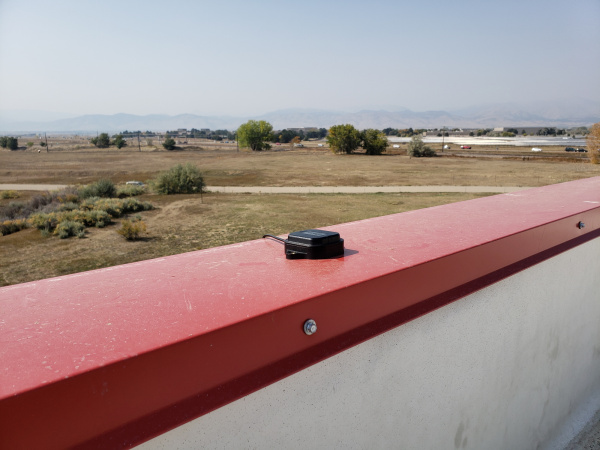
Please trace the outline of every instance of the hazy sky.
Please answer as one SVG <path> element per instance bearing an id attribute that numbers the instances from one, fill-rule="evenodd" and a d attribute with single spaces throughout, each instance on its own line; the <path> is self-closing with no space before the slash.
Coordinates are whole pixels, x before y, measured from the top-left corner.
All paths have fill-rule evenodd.
<path id="1" fill-rule="evenodd" d="M 0 0 L 0 110 L 26 109 L 85 114 L 100 113 L 238 115 L 255 115 L 284 108 L 308 108 L 351 111 L 405 107 L 413 110 L 454 109 L 489 102 L 520 102 L 577 97 L 600 101 L 600 0 L 506 0 L 495 2 L 481 0 L 359 1 L 307 0 L 299 1 L 235 0 L 209 1 L 67 0 Z"/>

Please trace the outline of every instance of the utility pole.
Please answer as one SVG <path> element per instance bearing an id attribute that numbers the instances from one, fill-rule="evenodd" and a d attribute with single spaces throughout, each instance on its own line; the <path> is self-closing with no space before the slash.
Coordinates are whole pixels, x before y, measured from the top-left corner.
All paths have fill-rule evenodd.
<path id="1" fill-rule="evenodd" d="M 444 126 L 442 129 L 442 153 L 444 150 L 444 145 L 445 131 L 446 127 Z"/>
<path id="2" fill-rule="evenodd" d="M 140 140 L 139 135 L 139 131 L 137 134 L 138 146 L 138 150 L 141 152 Z"/>
<path id="3" fill-rule="evenodd" d="M 45 132 L 45 136 L 46 148 L 47 152 L 49 152 L 48 145 L 47 136 Z"/>

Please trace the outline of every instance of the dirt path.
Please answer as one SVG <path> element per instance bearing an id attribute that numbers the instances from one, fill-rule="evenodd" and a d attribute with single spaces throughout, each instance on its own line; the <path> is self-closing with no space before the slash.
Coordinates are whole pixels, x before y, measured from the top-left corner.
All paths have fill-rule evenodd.
<path id="1" fill-rule="evenodd" d="M 240 186 L 209 186 L 207 189 L 212 192 L 233 193 L 259 193 L 282 194 L 317 193 L 343 193 L 350 194 L 373 193 L 414 193 L 425 192 L 434 193 L 443 192 L 454 193 L 458 192 L 481 193 L 505 193 L 528 189 L 528 187 L 505 187 L 483 186 L 309 186 L 287 187 L 261 186 L 246 187 Z"/>
<path id="2" fill-rule="evenodd" d="M 313 193 L 347 193 L 351 194 L 368 193 L 396 193 L 441 192 L 498 193 L 505 193 L 528 189 L 528 187 L 508 187 L 504 186 L 500 187 L 488 186 L 330 186 L 306 186 L 286 187 L 264 186 L 210 186 L 206 189 L 211 192 L 230 193 L 292 194 Z M 68 185 L 26 184 L 0 184 L 0 190 L 35 191 L 47 191 L 62 189 Z"/>

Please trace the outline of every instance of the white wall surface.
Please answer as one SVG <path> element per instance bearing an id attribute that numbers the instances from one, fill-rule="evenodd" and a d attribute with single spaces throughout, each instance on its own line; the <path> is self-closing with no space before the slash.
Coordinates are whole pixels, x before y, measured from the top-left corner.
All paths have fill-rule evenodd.
<path id="1" fill-rule="evenodd" d="M 584 404 L 591 415 L 600 408 L 600 289 L 600 239 L 595 239 L 422 317 L 379 336 L 143 444 L 142 449 L 254 448 L 267 449 L 370 449 L 379 448 L 412 449 L 533 449 L 559 445 L 585 425 L 586 417 L 580 415 Z M 595 399 L 596 405 L 589 406 L 590 399 Z"/>

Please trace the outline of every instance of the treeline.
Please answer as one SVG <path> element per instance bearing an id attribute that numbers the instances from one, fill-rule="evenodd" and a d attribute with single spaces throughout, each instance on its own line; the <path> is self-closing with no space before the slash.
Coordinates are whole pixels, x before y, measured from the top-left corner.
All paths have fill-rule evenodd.
<path id="1" fill-rule="evenodd" d="M 290 130 L 286 129 L 273 133 L 271 142 L 284 144 L 289 143 L 295 140 L 295 138 L 299 138 L 300 141 L 307 141 L 311 139 L 322 139 L 326 137 L 328 133 L 328 130 L 324 128 L 320 128 L 317 130 L 312 130 L 305 132 L 302 130 Z"/>
<path id="2" fill-rule="evenodd" d="M 431 131 L 427 129 L 415 129 L 411 128 L 405 129 L 397 129 L 388 127 L 381 131 L 387 136 L 410 137 L 417 135 L 422 135 L 424 132 Z"/>

